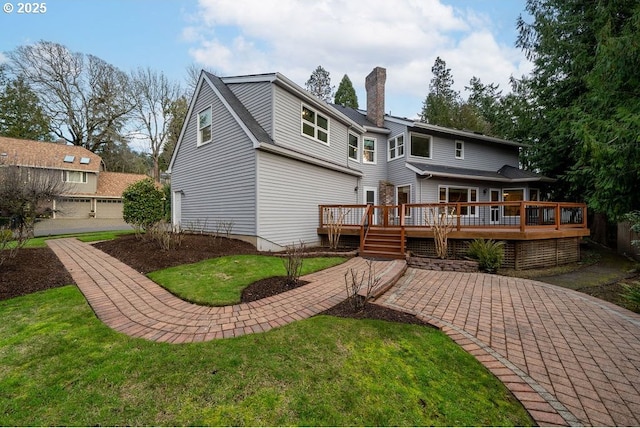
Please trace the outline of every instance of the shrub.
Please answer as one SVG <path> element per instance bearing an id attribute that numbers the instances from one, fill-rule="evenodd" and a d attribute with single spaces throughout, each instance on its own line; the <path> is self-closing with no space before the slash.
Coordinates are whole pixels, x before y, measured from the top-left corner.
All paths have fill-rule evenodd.
<path id="1" fill-rule="evenodd" d="M 155 225 L 163 219 L 164 213 L 164 193 L 161 189 L 157 188 L 154 182 L 150 177 L 130 185 L 123 193 L 123 218 L 127 223 L 132 225 L 138 234 L 143 231 L 149 230 Z"/>
<path id="2" fill-rule="evenodd" d="M 504 243 L 500 241 L 476 239 L 469 244 L 468 256 L 477 260 L 478 260 L 479 266 L 480 269 L 486 272 L 495 272 L 501 266 L 504 259 Z"/>
<path id="3" fill-rule="evenodd" d="M 381 280 L 381 277 L 377 277 L 373 265 L 373 261 L 367 261 L 368 269 L 360 275 L 353 269 L 351 269 L 345 273 L 344 277 L 347 294 L 347 299 L 354 311 L 357 312 L 364 310 L 369 300 L 371 299 L 373 291 L 378 285 Z M 360 292 L 364 285 L 364 296 L 360 296 Z"/>
<path id="4" fill-rule="evenodd" d="M 635 282 L 631 284 L 627 284 L 623 285 L 625 292 L 621 296 L 632 306 L 634 310 L 640 309 L 640 282 Z"/>
<path id="5" fill-rule="evenodd" d="M 303 261 L 304 255 L 307 249 L 302 241 L 299 246 L 293 245 L 287 246 L 285 256 L 283 259 L 284 266 L 287 273 L 286 283 L 290 286 L 294 286 L 298 284 L 298 281 L 302 271 Z"/>

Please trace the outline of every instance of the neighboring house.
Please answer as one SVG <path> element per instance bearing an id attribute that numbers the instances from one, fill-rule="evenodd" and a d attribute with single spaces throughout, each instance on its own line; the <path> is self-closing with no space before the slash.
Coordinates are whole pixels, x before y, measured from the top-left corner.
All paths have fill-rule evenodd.
<path id="1" fill-rule="evenodd" d="M 52 218 L 122 218 L 122 192 L 131 184 L 146 178 L 146 175 L 106 172 L 101 157 L 82 147 L 58 143 L 51 143 L 11 138 L 0 137 L 0 165 L 16 165 L 22 168 L 32 168 L 59 171 L 61 180 L 66 183 L 65 193 L 58 199 L 51 202 Z"/>
<path id="2" fill-rule="evenodd" d="M 197 227 L 213 233 L 218 222 L 234 221 L 233 235 L 251 242 L 260 250 L 278 250 L 301 241 L 309 245 L 319 243 L 326 234 L 328 217 L 346 211 L 344 236 L 354 238 L 364 250 L 365 226 L 422 227 L 402 236 L 401 255 L 406 247 L 418 252 L 421 244 L 410 239 L 428 236 L 424 224 L 426 204 L 451 204 L 451 213 L 458 217 L 458 225 L 480 227 L 492 226 L 517 227 L 525 239 L 523 227 L 535 218 L 539 225 L 555 223 L 560 228 L 561 219 L 572 215 L 571 225 L 582 230 L 569 237 L 576 238 L 588 233 L 581 205 L 557 214 L 541 202 L 533 206 L 520 205 L 521 201 L 541 201 L 543 184 L 554 182 L 549 178 L 519 168 L 520 144 L 471 132 L 450 129 L 384 114 L 385 69 L 378 67 L 366 78 L 367 110 L 363 111 L 326 104 L 279 73 L 220 78 L 204 71 L 201 75 L 171 162 L 173 223 L 187 229 Z M 574 238 L 571 247 L 580 251 Z"/>

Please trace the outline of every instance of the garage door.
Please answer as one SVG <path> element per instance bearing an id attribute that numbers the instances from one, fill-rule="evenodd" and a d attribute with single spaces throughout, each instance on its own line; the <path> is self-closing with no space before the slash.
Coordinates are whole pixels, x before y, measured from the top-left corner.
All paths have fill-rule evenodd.
<path id="1" fill-rule="evenodd" d="M 64 198 L 57 201 L 56 206 L 56 218 L 88 218 L 91 210 L 91 199 L 69 198 Z"/>
<path id="2" fill-rule="evenodd" d="M 122 206 L 123 208 L 122 200 L 118 199 L 98 199 L 96 202 L 96 218 L 101 218 L 122 219 Z"/>

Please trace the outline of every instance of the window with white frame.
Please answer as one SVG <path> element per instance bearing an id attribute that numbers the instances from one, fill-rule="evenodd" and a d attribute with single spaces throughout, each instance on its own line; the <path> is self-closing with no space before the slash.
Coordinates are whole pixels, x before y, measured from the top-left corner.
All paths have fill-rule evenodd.
<path id="1" fill-rule="evenodd" d="M 478 202 L 478 188 L 471 188 L 448 186 L 439 186 L 439 201 L 442 203 L 461 203 Z M 460 207 L 460 213 L 453 212 L 454 215 L 471 216 L 476 216 L 477 214 L 476 207 L 466 205 Z"/>
<path id="2" fill-rule="evenodd" d="M 519 202 L 524 200 L 525 188 L 513 188 L 511 189 L 503 189 L 503 202 Z M 520 204 L 515 205 L 506 205 L 504 209 L 504 216 L 520 216 Z"/>
<path id="3" fill-rule="evenodd" d="M 431 158 L 432 148 L 432 140 L 431 136 L 421 134 L 411 133 L 410 138 L 410 152 L 411 156 L 416 157 L 427 158 Z"/>
<path id="4" fill-rule="evenodd" d="M 464 141 L 456 140 L 455 143 L 455 158 L 458 159 L 464 159 Z"/>
<path id="5" fill-rule="evenodd" d="M 396 187 L 396 205 L 411 204 L 411 185 L 406 185 L 404 186 L 400 186 Z M 411 217 L 411 211 L 410 207 L 405 207 L 405 217 Z"/>
<path id="6" fill-rule="evenodd" d="M 78 171 L 63 171 L 63 182 L 74 183 L 87 183 L 87 174 L 86 172 Z"/>
<path id="7" fill-rule="evenodd" d="M 376 163 L 376 139 L 364 137 L 363 142 L 363 163 Z"/>
<path id="8" fill-rule="evenodd" d="M 348 143 L 348 155 L 349 159 L 357 161 L 359 161 L 358 154 L 359 138 L 357 135 L 350 132 L 348 138 L 349 138 Z"/>
<path id="9" fill-rule="evenodd" d="M 209 142 L 212 140 L 212 111 L 211 107 L 209 107 L 199 112 L 198 117 L 198 132 L 197 145 L 199 146 Z"/>
<path id="10" fill-rule="evenodd" d="M 401 134 L 389 140 L 388 141 L 388 159 L 389 161 L 400 158 L 404 157 L 404 134 Z"/>
<path id="11" fill-rule="evenodd" d="M 328 144 L 329 140 L 329 119 L 326 117 L 318 113 L 314 110 L 304 105 L 302 107 L 301 119 L 302 125 L 302 134 L 319 141 Z"/>

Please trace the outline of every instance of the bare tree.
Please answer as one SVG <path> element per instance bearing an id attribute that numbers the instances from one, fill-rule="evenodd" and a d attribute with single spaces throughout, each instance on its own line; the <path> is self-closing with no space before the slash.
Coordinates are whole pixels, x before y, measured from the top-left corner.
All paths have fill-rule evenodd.
<path id="1" fill-rule="evenodd" d="M 186 77 L 186 83 L 187 87 L 186 96 L 189 98 L 195 93 L 201 72 L 206 71 L 212 74 L 217 75 L 221 73 L 211 68 L 203 68 L 196 65 L 192 63 L 186 69 L 187 76 Z"/>
<path id="2" fill-rule="evenodd" d="M 0 250 L 9 247 L 12 251 L 7 253 L 0 251 L 0 265 L 6 259 L 5 254 L 9 257 L 15 256 L 15 251 L 23 245 L 32 234 L 36 218 L 50 214 L 52 210 L 52 201 L 69 191 L 67 184 L 63 182 L 61 172 L 57 170 L 35 167 L 24 167 L 9 163 L 5 161 L 0 161 L 0 212 L 11 219 L 11 224 L 7 227 L 0 228 Z"/>
<path id="3" fill-rule="evenodd" d="M 97 57 L 69 51 L 64 45 L 40 40 L 37 44 L 21 46 L 8 54 L 10 65 L 15 74 L 24 76 L 25 80 L 40 97 L 44 111 L 51 119 L 51 128 L 56 136 L 78 146 L 82 146 L 94 152 L 106 143 L 123 137 L 124 128 L 134 105 L 129 96 L 129 79 L 127 74 Z"/>
<path id="4" fill-rule="evenodd" d="M 172 82 L 161 72 L 156 72 L 147 68 L 138 70 L 132 73 L 131 96 L 135 103 L 133 114 L 136 121 L 140 126 L 145 139 L 148 143 L 153 164 L 153 176 L 156 182 L 160 181 L 159 161 L 164 145 L 168 142 L 169 128 L 172 117 L 172 104 L 180 97 L 181 91 L 179 84 Z"/>

